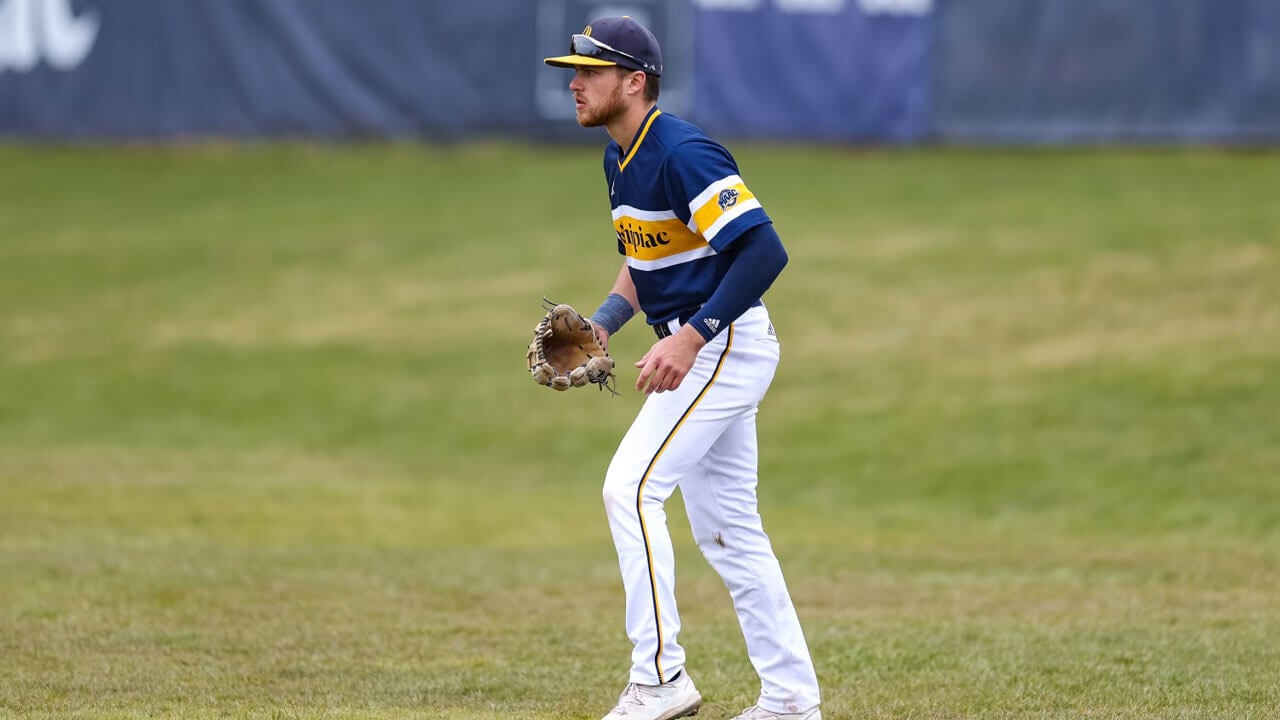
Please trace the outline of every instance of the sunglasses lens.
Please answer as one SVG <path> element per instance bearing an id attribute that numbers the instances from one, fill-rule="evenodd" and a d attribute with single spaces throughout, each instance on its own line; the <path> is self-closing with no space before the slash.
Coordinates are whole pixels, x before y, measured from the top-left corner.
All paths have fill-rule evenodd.
<path id="1" fill-rule="evenodd" d="M 633 56 L 604 44 L 586 35 L 576 34 L 571 36 L 570 52 L 577 55 L 600 58 L 617 63 L 622 67 L 640 69 L 647 71 L 655 70 L 655 68 Z"/>
<path id="2" fill-rule="evenodd" d="M 573 35 L 571 39 L 571 53 L 592 57 L 599 56 L 603 50 L 588 37 L 584 35 Z"/>

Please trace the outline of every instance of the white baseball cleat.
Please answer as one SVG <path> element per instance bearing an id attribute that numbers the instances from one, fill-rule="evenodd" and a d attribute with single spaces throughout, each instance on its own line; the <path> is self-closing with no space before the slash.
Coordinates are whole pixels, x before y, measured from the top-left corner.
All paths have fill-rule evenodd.
<path id="1" fill-rule="evenodd" d="M 603 720 L 667 720 L 696 715 L 703 701 L 687 673 L 682 671 L 675 680 L 661 685 L 644 685 L 633 683 L 628 685 L 621 695 L 617 705 Z"/>
<path id="2" fill-rule="evenodd" d="M 819 705 L 799 713 L 776 713 L 753 705 L 731 720 L 822 720 Z"/>

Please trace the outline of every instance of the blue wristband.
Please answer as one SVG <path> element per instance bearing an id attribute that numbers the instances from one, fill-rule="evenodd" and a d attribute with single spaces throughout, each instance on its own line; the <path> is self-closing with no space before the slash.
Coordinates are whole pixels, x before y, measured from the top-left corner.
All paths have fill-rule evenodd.
<path id="1" fill-rule="evenodd" d="M 610 335 L 614 334 L 635 314 L 635 310 L 629 301 L 618 293 L 611 293 L 601 304 L 591 317 L 591 321 L 601 327 Z"/>

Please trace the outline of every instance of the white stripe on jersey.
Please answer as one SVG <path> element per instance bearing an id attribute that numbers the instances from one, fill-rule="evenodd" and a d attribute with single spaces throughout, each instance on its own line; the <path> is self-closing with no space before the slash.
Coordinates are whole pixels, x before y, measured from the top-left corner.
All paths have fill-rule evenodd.
<path id="1" fill-rule="evenodd" d="M 644 271 L 656 270 L 674 266 L 702 258 L 718 254 L 713 248 L 708 245 L 666 257 L 653 260 L 641 260 L 631 257 L 627 257 L 627 265 L 631 268 Z"/>
<path id="2" fill-rule="evenodd" d="M 721 179 L 712 183 L 689 203 L 690 213 L 694 214 L 714 196 L 716 196 L 723 190 L 741 184 L 745 184 L 740 176 L 735 174 Z"/>
<path id="3" fill-rule="evenodd" d="M 699 232 L 694 219 L 698 211 L 705 205 L 724 190 L 742 184 L 745 188 L 745 183 L 739 175 L 735 174 L 723 178 L 712 183 L 694 198 L 689 204 L 691 219 L 689 224 L 692 231 Z M 703 232 L 705 239 L 710 243 L 721 229 L 727 224 L 748 211 L 763 207 L 756 198 L 751 198 L 740 203 L 725 212 Z"/>
<path id="4" fill-rule="evenodd" d="M 625 205 L 621 205 L 612 211 L 612 219 L 615 221 L 623 217 L 627 217 L 639 221 L 653 222 L 678 218 L 672 210 L 660 211 L 643 210 Z"/>
<path id="5" fill-rule="evenodd" d="M 724 226 L 743 214 L 750 210 L 762 207 L 758 200 L 752 198 L 736 205 L 731 209 L 723 214 L 706 231 L 705 236 L 708 242 L 712 240 Z"/>

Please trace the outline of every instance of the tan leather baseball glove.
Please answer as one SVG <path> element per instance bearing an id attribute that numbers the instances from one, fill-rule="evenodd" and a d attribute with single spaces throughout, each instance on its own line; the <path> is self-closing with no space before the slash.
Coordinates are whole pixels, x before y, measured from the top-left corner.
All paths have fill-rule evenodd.
<path id="1" fill-rule="evenodd" d="M 601 346 L 591 323 L 570 305 L 552 303 L 543 298 L 547 311 L 534 330 L 533 339 L 528 348 L 527 357 L 528 368 L 535 382 L 561 391 L 591 383 L 616 394 L 615 386 L 614 361 Z"/>

